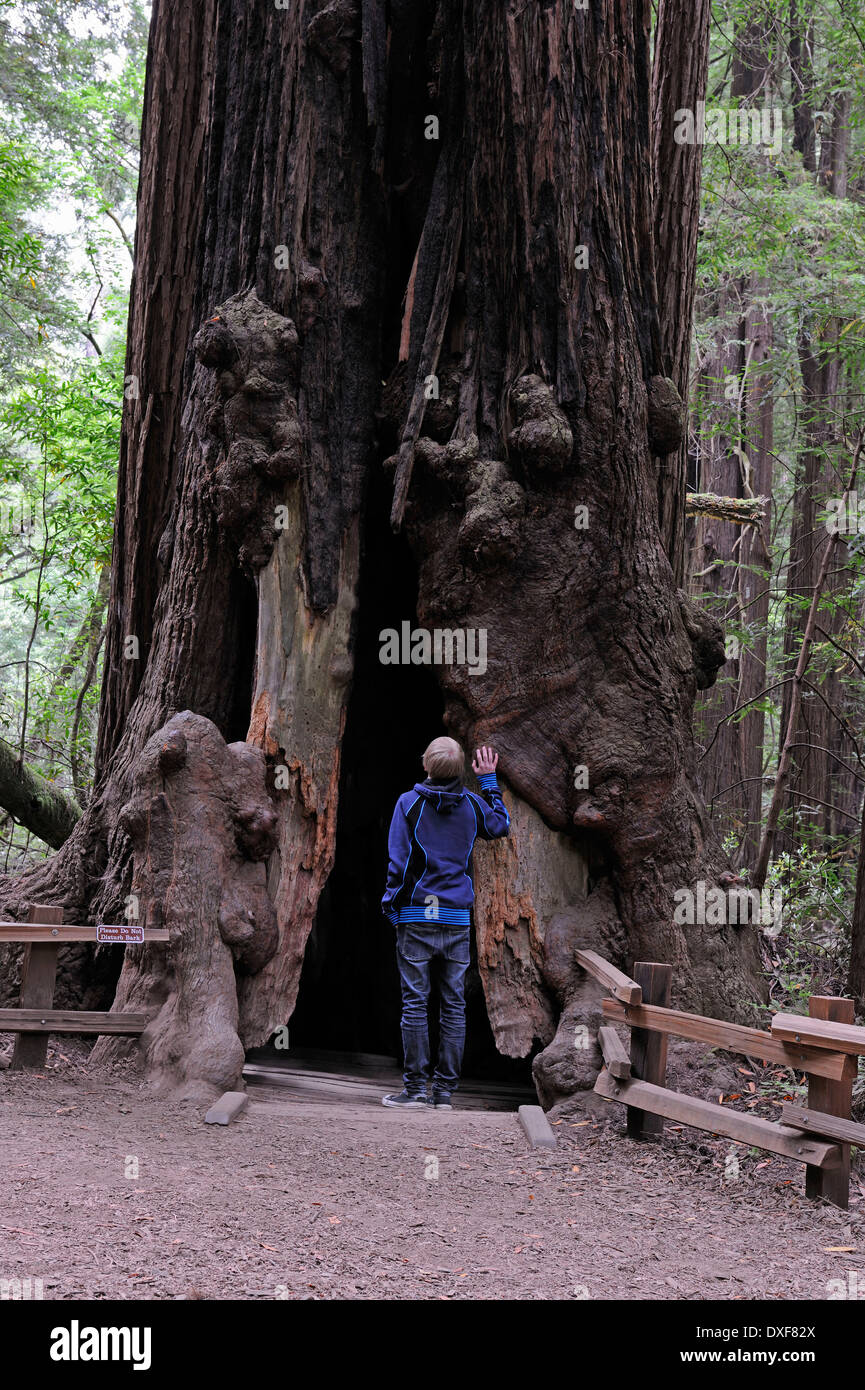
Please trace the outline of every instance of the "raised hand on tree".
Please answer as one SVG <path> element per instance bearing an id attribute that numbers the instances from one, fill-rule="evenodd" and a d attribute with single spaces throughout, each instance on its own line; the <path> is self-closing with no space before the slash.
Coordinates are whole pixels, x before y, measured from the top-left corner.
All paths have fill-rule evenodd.
<path id="1" fill-rule="evenodd" d="M 476 750 L 472 765 L 473 770 L 477 776 L 484 774 L 495 773 L 498 761 L 498 755 L 491 747 L 483 746 Z"/>

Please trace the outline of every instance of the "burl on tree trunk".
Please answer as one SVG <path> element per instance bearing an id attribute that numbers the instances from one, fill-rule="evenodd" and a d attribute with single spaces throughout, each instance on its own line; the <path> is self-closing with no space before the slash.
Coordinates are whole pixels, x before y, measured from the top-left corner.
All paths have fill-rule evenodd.
<path id="1" fill-rule="evenodd" d="M 154 1089 L 178 1091 L 178 1099 L 208 1100 L 214 1094 L 242 1088 L 244 1049 L 238 1005 L 237 975 L 257 973 L 277 949 L 275 910 L 267 893 L 265 861 L 274 848 L 277 818 L 266 787 L 264 755 L 246 742 L 227 745 L 212 722 L 188 711 L 174 717 L 147 742 L 136 764 L 132 796 L 120 812 L 119 825 L 132 844 L 131 896 L 139 908 L 140 925 L 168 928 L 171 943 L 127 949 L 114 1006 L 118 1010 L 156 1010 L 141 1040 L 146 1069 Z M 97 1044 L 96 1058 L 114 1055 L 119 1045 L 107 1037 Z"/>

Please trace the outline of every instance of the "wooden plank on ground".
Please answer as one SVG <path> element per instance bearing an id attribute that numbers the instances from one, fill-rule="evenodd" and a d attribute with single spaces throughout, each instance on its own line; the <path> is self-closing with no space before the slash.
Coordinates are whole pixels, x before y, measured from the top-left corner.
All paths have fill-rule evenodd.
<path id="1" fill-rule="evenodd" d="M 339 1103 L 381 1106 L 381 1094 L 400 1089 L 403 1074 L 395 1067 L 376 1076 L 366 1075 L 362 1076 L 326 1074 L 312 1071 L 306 1067 L 295 1070 L 283 1067 L 268 1068 L 247 1063 L 242 1075 L 255 1100 L 257 1092 L 265 1091 L 268 1095 L 279 1096 L 283 1103 L 291 1104 L 297 1098 L 328 1104 Z M 536 1094 L 532 1088 L 519 1085 L 492 1087 L 485 1082 L 462 1078 L 454 1107 L 459 1110 L 515 1113 L 519 1105 L 537 1103 Z"/>
<path id="2" fill-rule="evenodd" d="M 604 1060 L 611 1074 L 615 1077 L 624 1079 L 630 1077 L 631 1071 L 629 1056 L 615 1029 L 609 1026 L 602 1026 L 598 1032 L 598 1040 Z"/>
<path id="3" fill-rule="evenodd" d="M 49 909 L 39 908 L 40 918 L 39 923 L 29 924 L 0 922 L 0 943 L 16 942 L 20 943 L 49 942 L 57 945 L 67 942 L 97 942 L 97 925 L 54 924 L 40 920 Z M 144 927 L 144 943 L 149 943 L 169 940 L 169 929 Z M 103 924 L 115 926 L 121 924 Z"/>
<path id="4" fill-rule="evenodd" d="M 765 1062 L 772 1062 L 836 1080 L 856 1077 L 856 1062 L 847 1054 L 785 1042 L 765 1031 L 706 1017 L 649 1005 L 628 1007 L 615 1000 L 604 999 L 602 1003 L 603 1013 L 611 1020 L 705 1043 L 713 1047 L 750 1056 Z"/>
<path id="5" fill-rule="evenodd" d="M 634 1028 L 631 1034 L 630 1060 L 632 1076 L 660 1087 L 665 1085 L 668 1038 L 660 1032 Z M 634 971 L 644 999 L 652 1006 L 668 1006 L 670 1001 L 672 978 L 672 966 L 660 963 L 635 962 Z M 663 1133 L 663 1119 L 659 1114 L 631 1107 L 627 1112 L 627 1133 L 634 1139 L 655 1138 Z"/>
<path id="6" fill-rule="evenodd" d="M 865 1150 L 865 1126 L 850 1119 L 838 1117 L 832 1114 L 784 1102 L 781 1111 L 781 1121 L 795 1128 L 846 1144 L 853 1144 Z"/>
<path id="7" fill-rule="evenodd" d="M 30 1008 L 0 1008 L 0 1032 L 34 1033 L 39 1035 L 39 1040 L 44 1042 L 44 1035 L 50 1033 L 117 1034 L 134 1035 L 142 1033 L 151 1017 L 146 1013 L 131 1013 L 48 1009 L 42 1010 Z"/>
<path id="8" fill-rule="evenodd" d="M 518 1119 L 532 1148 L 555 1148 L 557 1143 L 556 1137 L 544 1112 L 539 1105 L 519 1105 L 518 1112 Z"/>
<path id="9" fill-rule="evenodd" d="M 846 1210 L 849 1204 L 850 1164 L 851 1156 L 850 1145 L 845 1143 L 841 1145 L 841 1165 L 830 1173 L 810 1164 L 806 1170 L 806 1196 L 815 1199 L 821 1197 Z M 817 1112 L 823 1112 L 849 1120 L 851 1116 L 853 1085 L 852 1078 L 835 1081 L 817 1077 L 809 1077 L 808 1090 L 808 1108 Z M 843 1027 L 852 1025 L 855 1017 L 854 1000 L 814 995 L 809 1000 L 809 1020 L 821 1021 L 825 1027 Z M 858 1030 L 865 1036 L 865 1029 Z"/>
<path id="10" fill-rule="evenodd" d="M 774 1016 L 771 1022 L 772 1036 L 784 1041 L 804 1044 L 850 1054 L 865 1054 L 865 1028 L 846 1022 L 825 1021 L 816 1016 L 810 1017 L 782 1013 Z"/>
<path id="11" fill-rule="evenodd" d="M 50 1009 L 53 1003 L 57 964 L 57 944 L 26 944 L 23 956 L 19 998 L 21 1006 L 27 1006 L 35 1010 Z M 48 1039 L 37 1029 L 22 1031 L 16 1039 L 9 1069 L 39 1069 L 44 1066 L 47 1056 Z M 59 926 L 63 920 L 63 907 L 36 904 L 30 907 L 29 920 Z"/>
<path id="12" fill-rule="evenodd" d="M 603 1097 L 656 1114 L 689 1126 L 729 1137 L 782 1155 L 791 1159 L 824 1168 L 841 1164 L 841 1153 L 839 1145 L 805 1137 L 799 1130 L 786 1127 L 750 1114 L 743 1113 L 641 1081 L 615 1079 L 604 1068 L 595 1084 L 594 1091 Z"/>
<path id="13" fill-rule="evenodd" d="M 204 1122 L 208 1124 L 217 1124 L 225 1126 L 245 1112 L 248 1106 L 248 1097 L 246 1092 L 225 1092 L 221 1097 L 205 1114 Z"/>
<path id="14" fill-rule="evenodd" d="M 590 975 L 607 988 L 619 999 L 628 1004 L 639 1004 L 642 999 L 642 991 L 640 985 L 592 950 L 577 950 L 575 954 L 578 962 Z"/>

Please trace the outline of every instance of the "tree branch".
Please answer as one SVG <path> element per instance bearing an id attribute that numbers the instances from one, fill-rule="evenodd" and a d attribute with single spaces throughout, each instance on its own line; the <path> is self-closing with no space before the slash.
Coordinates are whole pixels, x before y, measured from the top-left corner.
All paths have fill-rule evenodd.
<path id="1" fill-rule="evenodd" d="M 768 499 L 762 496 L 755 498 L 742 498 L 705 493 L 690 493 L 685 496 L 685 515 L 697 515 L 710 517 L 740 525 L 759 524 L 764 520 L 764 509 Z"/>
<path id="2" fill-rule="evenodd" d="M 0 738 L 0 804 L 20 823 L 53 848 L 58 849 L 68 838 L 82 812 L 75 799 L 50 783 L 37 772 L 19 762 L 15 750 Z"/>
<path id="3" fill-rule="evenodd" d="M 114 224 L 119 230 L 131 260 L 134 262 L 134 252 L 132 243 L 129 237 L 118 218 L 108 207 L 103 207 L 103 212 Z"/>

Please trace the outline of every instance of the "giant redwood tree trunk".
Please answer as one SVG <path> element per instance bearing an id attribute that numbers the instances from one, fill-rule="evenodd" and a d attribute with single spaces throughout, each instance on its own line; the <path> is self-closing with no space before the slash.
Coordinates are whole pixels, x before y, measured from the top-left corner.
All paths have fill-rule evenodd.
<path id="1" fill-rule="evenodd" d="M 155 0 L 151 33 L 127 373 L 139 383 L 125 417 L 96 795 L 72 838 L 49 864 L 2 890 L 7 911 L 54 896 L 72 914 L 115 914 L 133 892 L 144 920 L 169 919 L 182 970 L 151 949 L 127 955 L 118 997 L 164 1003 L 145 1043 L 154 1070 L 181 1069 L 182 991 L 195 985 L 191 959 L 210 922 L 211 979 L 246 1046 L 292 1018 L 308 938 L 337 852 L 337 804 L 357 773 L 343 749 L 349 708 L 386 702 L 405 672 L 378 661 L 378 614 L 363 612 L 389 512 L 417 577 L 416 612 L 407 593 L 402 617 L 425 628 L 485 632 L 487 664 L 436 666 L 444 726 L 467 745 L 494 742 L 514 826 L 510 840 L 477 855 L 477 942 L 489 1018 L 500 1052 L 523 1057 L 542 1042 L 535 1077 L 550 1102 L 588 1083 L 594 1056 L 574 1052 L 572 1023 L 593 1017 L 597 1000 L 572 962 L 576 945 L 597 945 L 620 960 L 672 960 L 681 1001 L 733 1015 L 759 990 L 752 929 L 672 924 L 672 892 L 724 867 L 692 783 L 691 706 L 724 659 L 721 632 L 679 592 L 659 531 L 657 463 L 680 447 L 682 414 L 666 389 L 655 287 L 648 0 L 525 5 L 514 0 L 300 0 L 284 9 L 263 0 Z M 198 772 L 216 764 L 201 792 L 210 810 L 197 817 L 209 867 L 187 921 L 172 874 Z M 257 751 L 232 794 L 225 781 L 243 740 Z M 225 1047 L 224 1075 L 203 1082 L 236 1081 L 237 1054 Z M 259 896 L 263 855 L 276 931 Z M 382 739 L 376 767 L 388 765 L 390 738 Z"/>

